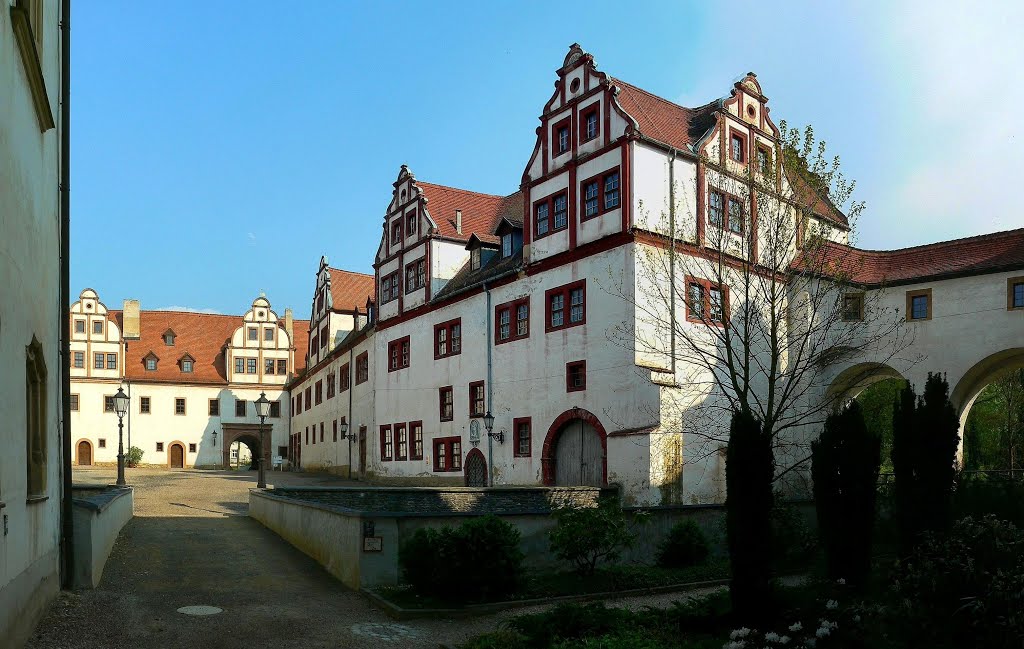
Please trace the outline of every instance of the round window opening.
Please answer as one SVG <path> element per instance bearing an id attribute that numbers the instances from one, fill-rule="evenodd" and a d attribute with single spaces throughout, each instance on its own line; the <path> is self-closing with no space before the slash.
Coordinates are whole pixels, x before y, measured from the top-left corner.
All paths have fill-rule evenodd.
<path id="1" fill-rule="evenodd" d="M 755 116 L 755 110 L 753 106 L 748 104 L 747 109 L 747 114 L 752 117 Z"/>
<path id="2" fill-rule="evenodd" d="M 581 79 L 577 78 L 571 82 L 570 87 L 570 91 L 574 93 L 578 91 L 580 86 L 580 80 Z"/>

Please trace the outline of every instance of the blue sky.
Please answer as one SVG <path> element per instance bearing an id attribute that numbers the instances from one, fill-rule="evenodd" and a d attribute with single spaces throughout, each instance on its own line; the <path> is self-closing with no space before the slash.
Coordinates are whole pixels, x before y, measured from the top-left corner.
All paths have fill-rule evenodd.
<path id="1" fill-rule="evenodd" d="M 1023 103 L 1024 3 L 986 3 L 982 8 L 916 0 L 900 3 L 731 3 L 728 13 L 712 2 L 560 3 L 561 20 L 549 13 L 550 3 L 379 3 L 232 1 L 212 2 L 73 2 L 72 101 L 72 292 L 91 286 L 112 309 L 128 297 L 141 298 L 143 309 L 177 307 L 241 314 L 262 289 L 280 313 L 288 306 L 307 318 L 318 260 L 326 253 L 332 265 L 369 273 L 392 183 L 403 162 L 421 179 L 500 195 L 515 192 L 534 142 L 537 119 L 568 47 L 574 40 L 595 56 L 598 68 L 686 106 L 727 95 L 733 81 L 755 70 L 776 120 L 812 125 L 858 184 L 856 197 L 869 205 L 858 227 L 858 245 L 869 248 L 900 247 L 1024 226 L 1024 215 L 1013 199 L 1024 160 L 1018 113 Z"/>

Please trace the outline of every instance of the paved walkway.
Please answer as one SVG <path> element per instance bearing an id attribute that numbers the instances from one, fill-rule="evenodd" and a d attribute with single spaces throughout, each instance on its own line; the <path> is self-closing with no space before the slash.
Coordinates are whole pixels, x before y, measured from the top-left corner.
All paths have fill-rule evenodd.
<path id="1" fill-rule="evenodd" d="M 474 635 L 492 630 L 506 617 L 538 609 L 524 609 L 460 621 L 438 619 L 395 622 L 357 593 L 342 585 L 308 557 L 247 516 L 248 489 L 255 486 L 255 472 L 129 469 L 129 482 L 135 486 L 135 518 L 126 525 L 112 551 L 98 590 L 63 593 L 40 625 L 29 649 L 136 649 L 219 648 L 232 649 L 437 647 L 441 644 L 459 644 Z M 269 484 L 345 484 L 319 476 L 275 472 L 268 477 Z M 115 479 L 112 469 L 87 469 L 75 471 L 75 483 L 109 483 Z M 631 607 L 667 605 L 681 597 L 677 594 L 617 600 L 616 605 Z M 210 605 L 222 608 L 224 612 L 203 618 L 176 613 L 177 608 L 190 605 Z"/>

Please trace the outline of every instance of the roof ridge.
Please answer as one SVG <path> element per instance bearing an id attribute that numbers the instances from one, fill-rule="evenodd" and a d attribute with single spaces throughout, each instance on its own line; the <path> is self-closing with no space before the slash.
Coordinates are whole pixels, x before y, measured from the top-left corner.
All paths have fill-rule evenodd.
<path id="1" fill-rule="evenodd" d="M 900 248 L 884 250 L 875 249 L 859 248 L 848 245 L 843 246 L 860 252 L 885 255 L 886 254 L 903 252 L 937 247 L 949 244 L 955 244 L 969 241 L 995 238 L 1015 234 L 1024 234 L 1024 227 L 1014 229 L 970 236 Z"/>
<path id="2" fill-rule="evenodd" d="M 473 194 L 490 198 L 504 199 L 515 194 L 515 192 L 506 196 L 495 194 L 489 194 L 472 190 L 465 189 L 452 186 L 439 184 L 426 181 L 420 181 L 416 181 L 417 186 L 428 185 L 439 188 Z"/>
<path id="3" fill-rule="evenodd" d="M 688 107 L 668 99 L 659 95 L 616 77 L 609 77 L 615 82 L 623 84 L 635 90 L 658 100 L 688 111 L 695 112 L 700 108 L 704 108 L 718 101 L 718 99 L 714 99 L 696 108 Z"/>
<path id="4" fill-rule="evenodd" d="M 329 265 L 326 267 L 331 270 L 357 275 L 365 277 L 373 278 L 374 276 L 373 274 L 361 273 L 361 272 L 344 269 L 333 267 Z"/>

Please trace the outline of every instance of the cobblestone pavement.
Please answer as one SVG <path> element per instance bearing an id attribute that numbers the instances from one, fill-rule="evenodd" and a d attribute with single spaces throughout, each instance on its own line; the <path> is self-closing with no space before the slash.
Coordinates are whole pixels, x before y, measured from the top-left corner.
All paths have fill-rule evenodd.
<path id="1" fill-rule="evenodd" d="M 544 608 L 535 607 L 464 620 L 431 619 L 395 622 L 357 593 L 342 585 L 311 559 L 247 516 L 248 490 L 256 485 L 256 472 L 130 469 L 127 481 L 135 486 L 135 518 L 123 528 L 108 561 L 98 589 L 60 594 L 28 645 L 29 649 L 289 648 L 339 648 L 434 647 L 458 644 L 475 635 L 494 629 L 504 618 Z M 346 484 L 323 476 L 273 472 L 267 476 L 269 485 L 319 485 Z M 611 605 L 627 607 L 665 606 L 694 592 L 615 600 Z M 111 468 L 75 469 L 75 483 L 111 483 L 116 475 Z M 199 618 L 178 613 L 178 607 L 207 604 L 223 609 L 223 613 Z"/>

